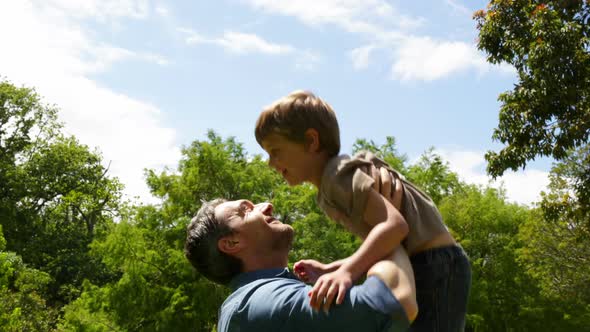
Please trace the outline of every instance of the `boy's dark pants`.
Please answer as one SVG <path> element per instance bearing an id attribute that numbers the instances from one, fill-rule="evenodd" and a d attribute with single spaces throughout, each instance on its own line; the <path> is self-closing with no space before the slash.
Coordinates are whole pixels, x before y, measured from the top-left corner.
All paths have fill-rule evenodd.
<path id="1" fill-rule="evenodd" d="M 451 332 L 464 331 L 468 297 L 471 281 L 471 267 L 467 256 L 461 246 L 451 246 L 426 250 L 410 257 L 415 276 L 418 308 L 418 315 L 408 331 L 435 332 Z"/>

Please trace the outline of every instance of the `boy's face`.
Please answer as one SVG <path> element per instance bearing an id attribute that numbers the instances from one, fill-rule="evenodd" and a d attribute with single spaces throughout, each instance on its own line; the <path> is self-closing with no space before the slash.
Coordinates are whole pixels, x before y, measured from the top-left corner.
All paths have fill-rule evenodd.
<path id="1" fill-rule="evenodd" d="M 262 146 L 269 156 L 269 165 L 282 175 L 289 185 L 294 186 L 310 180 L 311 173 L 310 169 L 313 164 L 312 154 L 308 150 L 303 144 L 294 142 L 279 134 L 272 133 L 262 140 Z"/>

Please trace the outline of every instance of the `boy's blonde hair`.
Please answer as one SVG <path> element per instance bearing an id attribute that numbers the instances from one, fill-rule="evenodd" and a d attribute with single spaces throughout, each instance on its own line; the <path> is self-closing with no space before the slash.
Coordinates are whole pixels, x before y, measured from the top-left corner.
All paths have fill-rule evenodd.
<path id="1" fill-rule="evenodd" d="M 271 105 L 264 108 L 256 123 L 255 134 L 257 142 L 262 146 L 262 141 L 271 133 L 279 134 L 292 141 L 297 143 L 306 144 L 305 139 L 305 133 L 309 128 L 313 128 L 318 131 L 320 143 L 320 149 L 326 151 L 330 157 L 338 155 L 340 148 L 339 126 L 334 112 L 330 105 L 312 93 L 308 91 L 297 90 L 271 104 Z"/>

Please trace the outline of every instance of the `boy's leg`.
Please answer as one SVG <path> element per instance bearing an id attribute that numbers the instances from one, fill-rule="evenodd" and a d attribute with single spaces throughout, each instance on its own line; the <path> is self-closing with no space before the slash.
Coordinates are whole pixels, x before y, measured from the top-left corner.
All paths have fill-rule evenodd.
<path id="1" fill-rule="evenodd" d="M 408 319 L 411 323 L 416 317 L 418 312 L 418 308 L 416 300 L 416 291 L 414 277 L 414 273 L 408 255 L 403 247 L 398 247 L 394 252 L 391 259 L 382 260 L 372 266 L 367 273 L 367 277 L 371 276 L 375 276 L 381 279 L 391 290 L 393 294 L 405 310 Z"/>
<path id="2" fill-rule="evenodd" d="M 426 250 L 411 257 L 412 266 L 415 272 L 417 292 L 417 300 L 420 310 L 419 314 L 409 330 L 413 332 L 429 332 L 433 331 L 446 332 L 464 331 L 468 295 L 471 282 L 471 270 L 468 259 L 460 245 L 447 247 Z"/>
<path id="3" fill-rule="evenodd" d="M 469 260 L 464 251 L 462 255 L 457 253 L 455 257 L 455 262 L 452 267 L 452 278 L 449 283 L 449 323 L 451 331 L 464 331 L 465 327 L 467 308 L 469 293 L 471 285 L 471 268 Z"/>

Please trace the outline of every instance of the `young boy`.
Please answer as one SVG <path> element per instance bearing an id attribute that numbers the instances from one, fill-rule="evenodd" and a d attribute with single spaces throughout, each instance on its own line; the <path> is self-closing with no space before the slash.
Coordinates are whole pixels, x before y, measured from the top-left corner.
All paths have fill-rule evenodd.
<path id="1" fill-rule="evenodd" d="M 329 264 L 324 264 L 311 260 L 299 261 L 295 266 L 295 271 L 302 279 L 316 283 L 310 293 L 311 304 L 316 310 L 323 306 L 326 311 L 336 296 L 336 304 L 341 303 L 347 289 L 373 264 L 392 252 L 394 248 L 403 244 L 410 256 L 415 275 L 419 313 L 410 330 L 415 331 L 459 331 L 464 329 L 467 301 L 471 278 L 471 271 L 468 259 L 461 247 L 457 244 L 443 223 L 441 215 L 430 198 L 381 160 L 367 151 L 351 157 L 339 154 L 340 147 L 339 128 L 335 114 L 328 104 L 308 91 L 295 91 L 264 109 L 257 121 L 255 132 L 257 141 L 269 155 L 269 165 L 277 170 L 291 186 L 310 181 L 318 190 L 317 199 L 320 207 L 332 219 L 340 223 L 347 229 L 363 239 L 362 245 L 351 257 Z M 400 192 L 402 201 L 399 211 L 373 187 L 375 181 L 371 173 L 375 168 L 387 171 L 401 188 L 392 188 L 389 192 Z"/>

